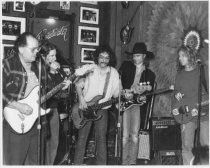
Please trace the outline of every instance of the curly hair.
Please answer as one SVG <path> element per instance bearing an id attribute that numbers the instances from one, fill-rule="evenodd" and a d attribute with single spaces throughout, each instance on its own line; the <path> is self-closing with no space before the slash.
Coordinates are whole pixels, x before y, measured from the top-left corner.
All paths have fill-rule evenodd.
<path id="1" fill-rule="evenodd" d="M 107 45 L 101 45 L 103 46 L 99 46 L 94 53 L 94 60 L 95 64 L 98 64 L 98 58 L 101 53 L 106 52 L 109 56 L 110 57 L 109 64 L 107 65 L 114 67 L 116 64 L 116 60 L 115 55 L 111 48 Z"/>
<path id="2" fill-rule="evenodd" d="M 196 63 L 197 56 L 197 52 L 195 50 L 188 46 L 184 46 L 184 45 L 182 46 L 178 49 L 177 54 L 178 54 L 178 56 L 181 51 L 185 53 L 185 54 L 188 58 L 189 62 L 191 65 L 195 65 Z M 184 68 L 185 67 L 181 65 L 179 59 L 179 55 L 177 58 L 177 69 L 180 70 Z"/>

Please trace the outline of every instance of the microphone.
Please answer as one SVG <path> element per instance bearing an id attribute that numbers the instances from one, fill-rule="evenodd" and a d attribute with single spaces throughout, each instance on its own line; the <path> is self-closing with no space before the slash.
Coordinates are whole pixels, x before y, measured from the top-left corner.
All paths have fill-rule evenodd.
<path id="1" fill-rule="evenodd" d="M 62 78 L 64 77 L 62 71 L 61 72 L 61 67 L 59 63 L 56 61 L 52 62 L 49 62 L 50 67 L 54 69 L 56 69 L 54 70 L 60 74 Z M 52 65 L 53 63 L 56 67 L 56 63 L 58 66 L 56 68 L 50 66 Z"/>

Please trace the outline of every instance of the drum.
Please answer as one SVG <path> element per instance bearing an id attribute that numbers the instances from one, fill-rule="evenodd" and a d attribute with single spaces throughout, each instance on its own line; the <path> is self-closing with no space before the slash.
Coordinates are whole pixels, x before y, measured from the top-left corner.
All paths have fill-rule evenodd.
<path id="1" fill-rule="evenodd" d="M 138 154 L 137 158 L 140 159 L 145 159 L 150 160 L 150 146 L 149 133 L 145 131 L 140 131 L 139 136 L 139 145 Z"/>

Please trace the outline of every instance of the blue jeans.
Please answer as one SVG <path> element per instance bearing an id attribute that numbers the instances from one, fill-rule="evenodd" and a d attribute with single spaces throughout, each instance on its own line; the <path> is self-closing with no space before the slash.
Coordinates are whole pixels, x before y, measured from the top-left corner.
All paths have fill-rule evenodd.
<path id="1" fill-rule="evenodd" d="M 181 125 L 181 129 L 182 143 L 182 152 L 183 164 L 186 165 L 192 165 L 193 163 L 194 157 L 192 151 L 192 150 L 194 146 L 194 141 L 195 131 L 197 127 L 197 124 L 193 122 L 189 122 L 189 123 Z M 208 146 L 209 144 L 209 121 L 202 121 L 200 125 L 200 140 L 201 146 Z"/>
<path id="2" fill-rule="evenodd" d="M 135 105 L 124 111 L 123 118 L 123 148 L 122 159 L 122 163 L 123 165 L 136 164 L 136 160 L 138 152 L 138 135 L 140 127 L 140 106 L 136 105 Z"/>
<path id="3" fill-rule="evenodd" d="M 19 134 L 15 133 L 9 125 L 4 119 L 3 121 L 3 164 L 6 165 L 22 165 L 26 164 L 25 161 L 26 159 L 28 165 L 37 165 L 38 163 L 37 157 L 38 153 L 38 138 L 37 121 L 28 133 L 24 134 Z"/>
<path id="4" fill-rule="evenodd" d="M 46 142 L 46 153 L 45 164 L 48 165 L 53 165 L 57 152 L 57 150 L 59 139 L 59 116 L 57 108 L 53 108 L 51 112 L 48 117 L 49 127 L 49 137 L 47 137 Z"/>
<path id="5" fill-rule="evenodd" d="M 94 121 L 95 127 L 96 148 L 96 164 L 99 165 L 106 165 L 107 163 L 107 149 L 106 142 L 107 126 L 108 114 L 108 110 L 100 110 L 96 113 L 99 115 L 103 115 L 103 116 L 100 120 Z M 90 130 L 92 123 L 93 122 L 88 122 L 84 127 L 79 130 L 78 134 L 78 138 L 75 151 L 74 163 L 75 165 L 79 165 L 83 164 L 85 151 L 86 147 L 87 140 Z"/>

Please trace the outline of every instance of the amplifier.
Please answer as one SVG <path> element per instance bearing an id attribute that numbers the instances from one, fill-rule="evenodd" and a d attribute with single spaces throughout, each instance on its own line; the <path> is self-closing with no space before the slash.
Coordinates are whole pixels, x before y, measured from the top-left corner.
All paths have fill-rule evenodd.
<path id="1" fill-rule="evenodd" d="M 176 121 L 172 118 L 166 117 L 162 118 L 153 118 L 152 123 L 153 126 L 158 125 L 158 126 L 165 125 L 176 125 Z"/>
<path id="2" fill-rule="evenodd" d="M 163 150 L 161 151 L 157 151 L 155 155 L 155 158 L 158 163 L 158 164 L 165 165 L 182 165 L 182 159 L 181 150 Z"/>
<path id="3" fill-rule="evenodd" d="M 155 150 L 176 150 L 181 149 L 181 134 L 180 125 L 176 124 L 175 120 L 172 118 L 166 117 L 162 117 L 164 118 L 152 118 L 152 149 Z"/>

